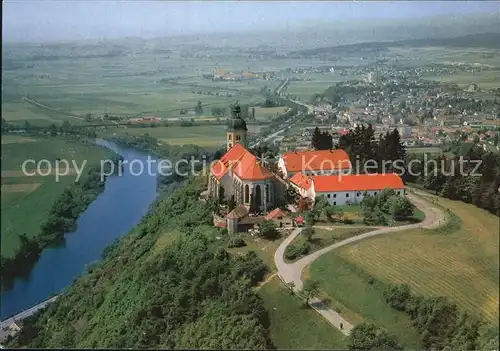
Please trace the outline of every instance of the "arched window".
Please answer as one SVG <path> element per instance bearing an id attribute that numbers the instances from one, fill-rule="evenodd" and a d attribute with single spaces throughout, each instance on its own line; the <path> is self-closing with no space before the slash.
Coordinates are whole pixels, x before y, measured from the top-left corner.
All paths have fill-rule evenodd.
<path id="1" fill-rule="evenodd" d="M 236 135 L 236 141 L 240 141 L 241 138 L 240 135 Z"/>
<path id="2" fill-rule="evenodd" d="M 265 188 L 266 202 L 270 203 L 269 202 L 271 201 L 270 194 L 270 188 L 269 190 L 270 186 L 267 184 L 266 183 Z"/>
<path id="3" fill-rule="evenodd" d="M 245 203 L 249 203 L 249 186 L 247 185 L 245 185 L 244 190 L 244 201 Z"/>
<path id="4" fill-rule="evenodd" d="M 254 189 L 254 193 L 253 195 L 255 199 L 255 204 L 260 207 L 262 204 L 262 190 L 260 185 L 256 185 Z"/>
<path id="5" fill-rule="evenodd" d="M 228 134 L 228 139 L 231 140 L 232 140 L 232 134 Z"/>

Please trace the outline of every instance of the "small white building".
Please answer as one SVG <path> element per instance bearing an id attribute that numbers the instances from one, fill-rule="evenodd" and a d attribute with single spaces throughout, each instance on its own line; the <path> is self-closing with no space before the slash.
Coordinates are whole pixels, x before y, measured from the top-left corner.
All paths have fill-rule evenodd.
<path id="1" fill-rule="evenodd" d="M 401 196 L 405 196 L 405 187 L 401 178 L 397 174 L 370 174 L 348 175 L 322 175 L 300 178 L 297 175 L 290 179 L 292 186 L 300 188 L 298 190 L 301 196 L 309 198 L 314 201 L 317 196 L 325 196 L 330 205 L 344 205 L 355 204 L 361 202 L 366 194 L 374 196 L 385 189 L 392 189 Z M 303 178 L 308 178 L 308 181 Z"/>

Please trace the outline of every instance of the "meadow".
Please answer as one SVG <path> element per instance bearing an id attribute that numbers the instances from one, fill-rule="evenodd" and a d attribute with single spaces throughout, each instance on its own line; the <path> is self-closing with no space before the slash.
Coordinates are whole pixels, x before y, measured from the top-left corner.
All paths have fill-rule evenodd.
<path id="1" fill-rule="evenodd" d="M 63 192 L 64 188 L 76 180 L 76 176 L 73 172 L 56 181 L 55 175 L 43 176 L 38 175 L 32 176 L 24 175 L 21 166 L 26 159 L 40 160 L 47 159 L 53 167 L 57 158 L 76 161 L 81 166 L 83 160 L 88 160 L 82 178 L 84 176 L 90 165 L 99 165 L 99 160 L 108 158 L 112 155 L 108 150 L 91 144 L 85 144 L 79 141 L 72 141 L 54 138 L 11 136 L 2 136 L 2 180 L 1 203 L 1 254 L 6 257 L 14 256 L 19 244 L 19 235 L 24 233 L 29 237 L 33 237 L 39 234 L 41 225 L 45 222 L 55 199 Z M 32 165 L 27 165 L 27 171 L 32 172 L 36 168 Z"/>
<path id="2" fill-rule="evenodd" d="M 262 299 L 269 316 L 270 322 L 270 336 L 275 346 L 279 349 L 346 349 L 346 338 L 341 332 L 334 328 L 323 318 L 316 312 L 310 308 L 306 308 L 304 302 L 286 288 L 278 277 L 274 277 L 258 290 L 258 294 Z"/>
<path id="3" fill-rule="evenodd" d="M 475 206 L 442 198 L 436 198 L 439 205 L 453 212 L 457 217 L 452 217 L 454 221 L 461 222 L 454 228 L 430 230 L 416 229 L 373 238 L 343 247 L 323 256 L 312 264 L 309 273 L 312 277 L 321 281 L 326 292 L 332 299 L 340 302 L 350 310 L 384 326 L 397 335 L 406 335 L 402 329 L 407 323 L 394 323 L 397 313 L 389 308 L 383 300 L 381 289 L 373 285 L 374 280 L 384 283 L 408 283 L 415 294 L 427 296 L 445 296 L 458 305 L 460 309 L 485 320 L 490 324 L 498 326 L 499 296 L 499 223 L 498 218 Z"/>

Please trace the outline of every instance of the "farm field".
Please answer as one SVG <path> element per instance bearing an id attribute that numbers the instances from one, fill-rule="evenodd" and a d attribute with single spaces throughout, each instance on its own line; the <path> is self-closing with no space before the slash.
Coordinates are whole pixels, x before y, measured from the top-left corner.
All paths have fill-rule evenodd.
<path id="1" fill-rule="evenodd" d="M 462 87 L 466 87 L 472 83 L 476 83 L 480 89 L 491 89 L 500 87 L 499 79 L 500 75 L 497 71 L 485 71 L 481 72 L 464 72 L 450 75 L 428 76 L 423 77 L 427 79 L 445 83 L 455 83 Z"/>
<path id="2" fill-rule="evenodd" d="M 88 113 L 98 116 L 108 113 L 109 115 L 128 116 L 154 115 L 166 118 L 185 117 L 179 113 L 181 108 L 194 108 L 198 100 L 202 102 L 205 114 L 209 113 L 211 107 L 225 107 L 237 100 L 243 104 L 255 105 L 265 99 L 259 94 L 263 87 L 275 88 L 280 81 L 253 80 L 240 82 L 228 81 L 214 81 L 203 78 L 201 74 L 210 74 L 215 66 L 228 70 L 238 71 L 249 69 L 254 71 L 281 70 L 283 62 L 279 60 L 260 61 L 250 63 L 230 57 L 224 60 L 198 59 L 182 59 L 176 52 L 170 57 L 145 50 L 138 50 L 132 57 L 124 56 L 101 58 L 62 58 L 55 60 L 38 60 L 22 70 L 3 70 L 2 75 L 2 116 L 9 121 L 28 121 L 34 125 L 47 125 L 67 120 L 72 123 L 79 123 L 78 119 L 69 115 L 83 116 Z M 45 109 L 23 101 L 25 96 L 52 109 Z M 289 64 L 298 65 L 292 60 Z"/>
<path id="3" fill-rule="evenodd" d="M 445 296 L 458 304 L 459 308 L 481 318 L 498 327 L 499 293 L 499 223 L 498 218 L 472 205 L 438 197 L 438 203 L 451 211 L 461 218 L 461 227 L 451 232 L 417 229 L 374 238 L 343 247 L 320 258 L 311 265 L 311 276 L 322 281 L 330 295 L 358 313 L 374 318 L 378 315 L 373 313 L 373 303 L 367 300 L 377 301 L 375 293 L 370 293 L 368 284 L 364 284 L 357 288 L 351 282 L 363 275 L 372 276 L 384 283 L 408 283 L 414 293 L 427 296 Z M 350 268 L 340 270 L 341 265 Z M 337 284 L 344 280 L 347 284 Z"/>
<path id="4" fill-rule="evenodd" d="M 189 127 L 171 126 L 167 127 L 163 126 L 139 128 L 111 128 L 105 131 L 99 132 L 99 136 L 103 137 L 129 134 L 137 136 L 147 134 L 158 139 L 162 142 L 174 145 L 193 144 L 203 147 L 217 148 L 225 143 L 226 137 L 226 126 L 222 125 L 205 125 L 203 126 L 195 126 Z"/>
<path id="5" fill-rule="evenodd" d="M 286 91 L 292 95 L 296 95 L 302 101 L 307 101 L 316 93 L 321 93 L 330 87 L 338 83 L 347 80 L 351 80 L 360 79 L 363 77 L 353 76 L 341 76 L 336 73 L 330 74 L 332 73 L 325 74 L 313 73 L 303 76 L 306 78 L 312 79 L 313 80 L 301 81 L 291 81 Z"/>
<path id="6" fill-rule="evenodd" d="M 262 299 L 265 307 L 268 312 L 270 323 L 270 336 L 275 346 L 279 349 L 346 349 L 346 341 L 344 335 L 339 331 L 334 328 L 323 318 L 310 308 L 306 308 L 303 302 L 296 296 L 291 294 L 289 290 L 282 284 L 278 277 L 274 277 L 257 292 Z"/>
<path id="7" fill-rule="evenodd" d="M 286 109 L 286 107 L 255 107 L 255 116 L 256 120 L 261 121 L 269 121 L 276 117 L 278 115 L 285 113 Z M 250 110 L 251 112 L 251 107 Z"/>
<path id="8" fill-rule="evenodd" d="M 99 164 L 99 160 L 110 157 L 111 153 L 104 148 L 76 141 L 70 141 L 53 138 L 29 138 L 18 136 L 2 136 L 2 174 L 1 209 L 1 255 L 8 257 L 13 255 L 19 243 L 19 234 L 25 233 L 29 237 L 33 237 L 39 234 L 40 227 L 46 219 L 53 203 L 58 196 L 63 192 L 64 188 L 76 180 L 76 175 L 72 172 L 56 181 L 55 175 L 43 176 L 24 176 L 21 166 L 25 159 L 39 160 L 46 159 L 54 166 L 57 158 L 76 161 L 80 168 L 84 159 L 88 161 L 81 177 L 84 177 L 90 165 Z M 36 168 L 32 164 L 25 167 L 29 173 Z"/>

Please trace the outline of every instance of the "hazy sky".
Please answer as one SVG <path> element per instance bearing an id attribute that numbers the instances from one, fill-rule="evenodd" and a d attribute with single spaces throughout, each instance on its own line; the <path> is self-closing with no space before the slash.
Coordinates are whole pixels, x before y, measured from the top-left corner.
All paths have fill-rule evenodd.
<path id="1" fill-rule="evenodd" d="M 459 1 L 427 2 L 419 1 L 397 2 L 308 2 L 208 1 L 200 2 L 194 1 L 184 2 L 164 1 L 109 1 L 82 0 L 78 1 L 60 0 L 53 1 L 47 0 L 32 1 L 28 0 L 3 0 L 2 36 L 5 41 L 46 41 L 91 38 L 112 38 L 130 36 L 155 36 L 245 30 L 292 26 L 312 20 L 323 21 L 356 18 L 411 18 L 446 14 L 455 15 L 478 13 L 499 13 L 499 1 L 484 2 L 476 1 L 463 2 Z"/>

